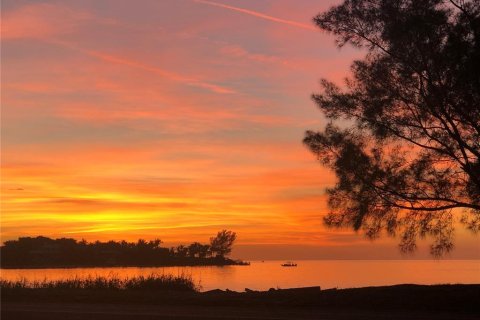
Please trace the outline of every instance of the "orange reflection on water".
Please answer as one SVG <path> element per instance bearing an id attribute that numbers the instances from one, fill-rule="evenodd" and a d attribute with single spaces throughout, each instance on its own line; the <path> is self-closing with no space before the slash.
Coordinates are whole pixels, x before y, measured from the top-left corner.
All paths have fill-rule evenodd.
<path id="1" fill-rule="evenodd" d="M 192 277 L 195 282 L 201 285 L 203 291 L 219 288 L 242 291 L 246 288 L 261 290 L 266 290 L 270 288 L 286 288 L 308 286 L 320 286 L 324 288 L 336 287 L 341 288 L 389 285 L 407 283 L 419 284 L 474 283 L 480 283 L 480 260 L 446 260 L 442 261 L 420 260 L 306 260 L 297 262 L 298 266 L 290 268 L 280 267 L 281 261 L 253 261 L 250 266 L 200 267 L 167 267 L 145 268 L 132 267 L 124 268 L 80 268 L 58 269 L 1 269 L 1 279 L 16 280 L 24 278 L 28 280 L 50 280 L 72 278 L 80 278 L 100 276 L 125 278 L 154 273 L 159 274 L 188 275 Z"/>

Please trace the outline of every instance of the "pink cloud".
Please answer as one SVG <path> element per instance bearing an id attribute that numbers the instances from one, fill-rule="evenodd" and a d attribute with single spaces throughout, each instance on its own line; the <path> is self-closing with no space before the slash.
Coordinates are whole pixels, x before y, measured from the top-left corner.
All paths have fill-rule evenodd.
<path id="1" fill-rule="evenodd" d="M 92 19 L 92 17 L 88 12 L 82 11 L 75 11 L 63 6 L 44 3 L 37 3 L 23 6 L 13 11 L 2 14 L 2 29 L 1 36 L 2 40 L 10 39 L 29 38 L 44 38 L 63 34 L 67 34 L 75 30 L 79 23 Z"/>
<path id="2" fill-rule="evenodd" d="M 246 58 L 257 62 L 266 63 L 274 63 L 284 65 L 289 65 L 289 62 L 276 56 L 254 53 L 252 53 L 237 45 L 228 45 L 221 48 L 221 53 L 240 58 Z"/>
<path id="3" fill-rule="evenodd" d="M 194 2 L 201 3 L 207 5 L 218 7 L 238 12 L 256 17 L 267 20 L 295 27 L 314 31 L 318 30 L 314 26 L 294 21 L 278 18 L 255 11 L 237 7 L 215 2 L 203 0 L 193 0 Z"/>
<path id="4" fill-rule="evenodd" d="M 214 84 L 192 77 L 180 75 L 176 73 L 157 67 L 138 61 L 94 50 L 84 49 L 72 43 L 59 40 L 49 40 L 48 42 L 53 44 L 60 45 L 67 48 L 83 53 L 87 55 L 110 63 L 123 65 L 153 73 L 170 80 L 188 85 L 206 89 L 215 93 L 226 94 L 231 94 L 236 92 L 232 89 Z"/>

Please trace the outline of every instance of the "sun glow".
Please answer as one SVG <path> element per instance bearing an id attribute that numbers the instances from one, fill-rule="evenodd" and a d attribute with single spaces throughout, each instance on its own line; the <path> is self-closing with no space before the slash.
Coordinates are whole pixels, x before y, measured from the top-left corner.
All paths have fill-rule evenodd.
<path id="1" fill-rule="evenodd" d="M 310 24 L 312 15 L 333 5 L 333 1 L 251 1 L 239 7 L 208 1 L 145 1 L 145 5 L 129 8 L 120 6 L 109 12 L 85 2 L 26 3 L 14 2 L 2 9 L 2 70 L 1 237 L 3 241 L 23 236 L 71 237 L 90 240 L 157 238 L 174 243 L 208 240 L 211 235 L 224 228 L 237 231 L 239 245 L 271 245 L 353 246 L 366 243 L 362 236 L 350 231 L 340 232 L 324 228 L 321 220 L 328 210 L 324 189 L 336 183 L 334 174 L 318 165 L 315 158 L 302 143 L 305 129 L 322 128 L 326 123 L 310 99 L 310 94 L 318 89 L 318 77 L 340 81 L 349 71 L 350 61 L 363 56 L 362 52 L 348 48 L 338 51 L 330 38 Z M 186 14 L 198 9 L 199 15 Z"/>

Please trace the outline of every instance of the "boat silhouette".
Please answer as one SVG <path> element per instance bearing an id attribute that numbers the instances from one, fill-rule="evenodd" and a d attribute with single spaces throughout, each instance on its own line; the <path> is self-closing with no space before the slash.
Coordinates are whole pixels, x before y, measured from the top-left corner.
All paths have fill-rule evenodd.
<path id="1" fill-rule="evenodd" d="M 289 261 L 286 262 L 280 265 L 283 267 L 296 267 L 297 265 L 296 263 Z"/>

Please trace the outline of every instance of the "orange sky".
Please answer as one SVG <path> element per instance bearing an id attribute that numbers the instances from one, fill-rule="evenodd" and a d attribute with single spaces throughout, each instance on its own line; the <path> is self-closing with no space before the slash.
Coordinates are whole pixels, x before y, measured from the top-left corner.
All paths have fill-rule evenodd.
<path id="1" fill-rule="evenodd" d="M 384 239 L 373 244 L 350 231 L 326 230 L 320 219 L 327 211 L 323 189 L 335 182 L 335 177 L 319 165 L 301 142 L 305 130 L 321 128 L 325 123 L 309 96 L 318 89 L 318 80 L 322 77 L 339 81 L 348 74 L 350 62 L 364 54 L 350 48 L 336 49 L 333 38 L 314 28 L 310 18 L 339 1 L 219 1 L 189 0 L 167 1 L 142 0 L 138 2 L 114 0 L 96 1 L 48 1 L 4 0 L 2 4 L 2 205 L 1 236 L 3 241 L 25 235 L 84 238 L 90 240 L 160 238 L 168 244 L 206 240 L 218 230 L 226 228 L 239 233 L 237 254 L 260 258 L 277 251 L 305 257 L 354 257 L 359 252 L 373 252 L 372 257 L 385 255 L 398 256 L 395 241 Z M 460 230 L 457 255 L 461 257 L 479 253 L 477 240 Z"/>

